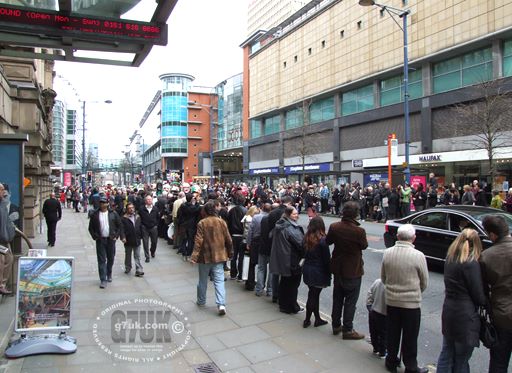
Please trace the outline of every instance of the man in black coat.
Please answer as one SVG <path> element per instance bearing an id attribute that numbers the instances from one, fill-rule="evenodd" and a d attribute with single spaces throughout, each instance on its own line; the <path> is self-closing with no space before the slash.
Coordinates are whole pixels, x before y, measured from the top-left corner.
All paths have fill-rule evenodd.
<path id="1" fill-rule="evenodd" d="M 92 238 L 96 243 L 96 248 L 98 265 L 98 269 L 100 280 L 100 288 L 103 289 L 107 286 L 107 282 L 112 282 L 112 268 L 114 263 L 115 251 L 115 242 L 120 237 L 124 237 L 123 228 L 119 215 L 114 211 L 109 209 L 109 203 L 107 198 L 103 196 L 99 198 L 100 208 L 93 213 L 90 218 L 88 230 Z"/>
<path id="2" fill-rule="evenodd" d="M 148 263 L 150 262 L 150 254 L 154 259 L 156 250 L 158 237 L 158 233 L 157 229 L 159 220 L 160 218 L 158 209 L 153 205 L 153 199 L 151 195 L 147 195 L 144 200 L 144 205 L 140 208 L 139 212 L 142 224 L 142 235 L 143 245 L 145 257 L 145 262 Z M 151 238 L 151 246 L 149 249 L 149 241 Z"/>
<path id="3" fill-rule="evenodd" d="M 142 265 L 140 261 L 140 247 L 142 235 L 142 226 L 140 216 L 136 213 L 134 203 L 128 203 L 126 207 L 126 212 L 121 219 L 123 226 L 123 237 L 121 238 L 125 248 L 125 273 L 129 274 L 132 268 L 132 251 L 134 259 L 136 271 L 134 275 L 141 278 L 144 274 Z"/>
<path id="4" fill-rule="evenodd" d="M 200 206 L 193 194 L 187 193 L 186 196 L 186 201 L 179 208 L 177 218 L 179 226 L 183 229 L 184 235 L 179 252 L 183 255 L 183 260 L 187 260 L 192 254 L 194 246 L 194 241 L 197 227 L 197 223 L 199 219 Z"/>
<path id="5" fill-rule="evenodd" d="M 234 198 L 235 206 L 229 210 L 227 219 L 228 229 L 232 239 L 234 253 L 230 265 L 230 276 L 231 280 L 243 281 L 242 279 L 245 248 L 243 244 L 243 237 L 244 229 L 242 220 L 246 213 L 246 209 L 243 205 L 244 200 L 242 196 L 236 194 Z"/>
<path id="6" fill-rule="evenodd" d="M 47 236 L 48 246 L 52 247 L 55 245 L 56 235 L 56 230 L 57 222 L 61 219 L 62 215 L 61 205 L 59 201 L 55 198 L 55 194 L 56 193 L 52 192 L 49 199 L 45 200 L 42 211 L 46 221 L 47 227 Z"/>

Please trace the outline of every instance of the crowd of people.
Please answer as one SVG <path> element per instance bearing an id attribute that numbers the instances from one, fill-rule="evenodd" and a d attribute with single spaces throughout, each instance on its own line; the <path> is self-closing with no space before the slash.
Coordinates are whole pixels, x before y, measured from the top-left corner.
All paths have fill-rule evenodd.
<path id="1" fill-rule="evenodd" d="M 363 252 L 368 246 L 365 230 L 359 225 L 362 219 L 384 220 L 409 215 L 411 202 L 417 211 L 438 204 L 489 204 L 478 182 L 463 188 L 463 194 L 453 185 L 443 189 L 435 184 L 435 178 L 432 174 L 425 192 L 421 184 L 414 188 L 407 184 L 392 189 L 386 182 L 373 186 L 343 185 L 331 191 L 326 185 L 279 185 L 274 192 L 263 185 L 219 184 L 212 188 L 199 185 L 164 185 L 158 192 L 148 186 L 139 189 L 119 188 L 92 189 L 82 209 L 89 212 L 89 232 L 96 243 L 100 288 L 104 289 L 112 279 L 116 240 L 122 240 L 125 248 L 125 274 L 132 271 L 132 256 L 135 263 L 135 276 L 144 276 L 140 247 L 142 243 L 145 262 L 149 263 L 157 254 L 158 237 L 164 238 L 183 259 L 198 267 L 197 306 L 205 306 L 208 281 L 213 282 L 219 316 L 227 314 L 225 280 L 243 282 L 245 289 L 260 297 L 266 296 L 279 305 L 279 311 L 288 314 L 305 313 L 303 327 L 317 326 L 328 324 L 320 315 L 319 305 L 322 289 L 332 286 L 331 332 L 347 340 L 364 339 L 364 335 L 354 329 L 353 323 L 364 271 Z M 466 228 L 451 246 L 446 259 L 445 281 L 446 291 L 442 317 L 443 347 L 439 357 L 438 372 L 468 372 L 471 353 L 479 344 L 477 335 L 480 329 L 479 306 L 491 311 L 500 342 L 491 349 L 490 372 L 507 372 L 512 346 L 512 282 L 512 241 L 506 223 L 496 214 L 484 220 L 483 225 L 494 245 L 482 253 L 479 234 Z M 427 372 L 425 368 L 418 367 L 416 356 L 421 319 L 421 295 L 428 285 L 428 272 L 425 256 L 414 248 L 415 231 L 411 224 L 399 227 L 397 244 L 384 252 L 380 279 L 375 280 L 367 295 L 371 341 L 375 354 L 385 359 L 386 370 L 394 372 L 402 361 L 407 372 Z M 305 310 L 297 303 L 298 289 L 302 281 L 309 287 Z M 326 229 L 321 213 L 332 213 L 341 215 L 341 220 Z M 298 222 L 300 211 L 305 210 L 310 218 L 306 231 Z M 245 281 L 244 261 L 247 256 L 249 263 Z M 508 206 L 508 198 L 498 207 Z M 331 256 L 329 245 L 335 245 Z"/>

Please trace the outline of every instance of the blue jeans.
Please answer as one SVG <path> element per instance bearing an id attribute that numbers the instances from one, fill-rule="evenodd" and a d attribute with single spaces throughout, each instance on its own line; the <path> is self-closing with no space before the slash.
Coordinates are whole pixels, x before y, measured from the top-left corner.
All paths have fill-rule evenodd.
<path id="1" fill-rule="evenodd" d="M 259 254 L 258 258 L 258 262 L 257 281 L 255 288 L 256 293 L 261 293 L 265 288 L 265 281 L 266 279 L 266 290 L 267 294 L 272 294 L 272 285 L 271 276 L 268 272 L 268 265 L 270 260 L 270 256 L 266 255 Z"/>
<path id="2" fill-rule="evenodd" d="M 511 355 L 512 349 L 512 331 L 499 328 L 495 326 L 498 336 L 499 345 L 495 347 L 490 350 L 490 356 L 489 373 L 507 373 Z"/>
<path id="3" fill-rule="evenodd" d="M 443 336 L 443 343 L 441 352 L 438 359 L 437 368 L 437 373 L 469 373 L 470 371 L 469 363 L 474 347 L 456 341 L 445 336 Z"/>
<path id="4" fill-rule="evenodd" d="M 199 281 L 197 287 L 197 303 L 203 306 L 206 302 L 206 294 L 210 271 L 212 276 L 215 290 L 216 299 L 216 303 L 218 306 L 225 305 L 225 298 L 224 275 L 224 262 L 219 263 L 199 263 L 198 265 Z"/>

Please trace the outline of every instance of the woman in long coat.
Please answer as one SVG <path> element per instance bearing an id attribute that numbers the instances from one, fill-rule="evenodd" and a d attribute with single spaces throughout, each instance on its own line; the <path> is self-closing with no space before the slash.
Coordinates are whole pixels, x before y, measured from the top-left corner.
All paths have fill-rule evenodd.
<path id="1" fill-rule="evenodd" d="M 475 230 L 467 228 L 462 231 L 454 242 L 449 247 L 444 269 L 445 295 L 442 314 L 443 347 L 438 360 L 437 373 L 449 373 L 470 372 L 469 363 L 474 347 L 479 347 L 479 337 L 480 323 L 478 308 L 487 304 L 482 279 L 480 266 L 478 261 L 482 250 L 482 245 L 478 234 Z"/>
<path id="2" fill-rule="evenodd" d="M 304 233 L 302 227 L 297 223 L 298 217 L 298 211 L 293 207 L 290 206 L 286 208 L 282 218 L 277 222 L 272 232 L 272 245 L 270 263 L 270 273 L 281 275 L 279 285 L 279 303 L 280 311 L 284 313 L 294 314 L 303 310 L 297 303 L 298 290 L 301 280 L 301 271 L 300 262 L 304 255 L 303 244 Z"/>

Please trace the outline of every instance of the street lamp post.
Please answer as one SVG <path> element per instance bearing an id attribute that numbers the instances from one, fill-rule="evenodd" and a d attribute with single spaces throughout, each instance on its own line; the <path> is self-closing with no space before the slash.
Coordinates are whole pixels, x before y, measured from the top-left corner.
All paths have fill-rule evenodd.
<path id="1" fill-rule="evenodd" d="M 359 5 L 364 6 L 376 6 L 387 12 L 393 20 L 403 32 L 403 51 L 404 63 L 403 67 L 404 83 L 404 108 L 405 142 L 405 156 L 404 173 L 406 182 L 410 184 L 410 129 L 409 106 L 408 72 L 408 45 L 407 22 L 407 18 L 410 13 L 410 10 L 405 10 L 396 8 L 386 5 L 379 4 L 372 0 L 359 0 Z M 402 27 L 397 21 L 394 16 L 397 16 L 402 19 Z"/>
<path id="2" fill-rule="evenodd" d="M 86 157 L 85 142 L 86 120 L 86 102 L 88 101 L 83 100 L 82 103 L 82 112 L 83 116 L 82 129 L 82 163 L 81 180 L 81 184 L 82 192 L 86 191 L 85 190 L 85 185 L 86 163 Z M 104 101 L 91 101 L 88 103 L 98 103 L 102 102 L 107 104 L 111 104 L 113 102 L 110 100 L 106 100 Z"/>

